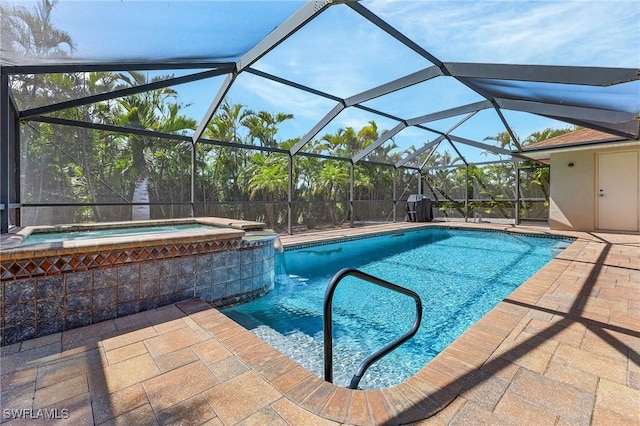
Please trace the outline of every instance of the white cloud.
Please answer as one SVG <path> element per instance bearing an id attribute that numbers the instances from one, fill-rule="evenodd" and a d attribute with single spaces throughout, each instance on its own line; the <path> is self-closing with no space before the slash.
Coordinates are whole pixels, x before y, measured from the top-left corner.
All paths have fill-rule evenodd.
<path id="1" fill-rule="evenodd" d="M 640 67 L 640 24 L 640 4 L 636 1 L 491 1 L 379 1 L 362 3 L 442 61 L 626 67 Z M 347 97 L 431 65 L 426 60 L 410 50 L 345 6 L 339 5 L 330 9 L 256 63 L 256 68 L 336 96 Z M 302 136 L 335 106 L 335 102 L 247 74 L 241 74 L 228 97 L 255 110 L 261 109 L 295 114 L 295 122 L 287 125 L 287 137 Z M 428 91 L 412 87 L 369 105 L 406 118 L 475 101 L 465 86 L 441 84 L 446 78 L 440 78 Z M 350 108 L 339 115 L 320 135 L 346 127 L 360 128 L 375 119 L 380 129 L 391 129 L 396 123 L 378 116 Z M 460 131 L 467 137 L 478 140 L 504 130 L 497 118 L 488 125 L 479 118 L 473 118 Z M 522 138 L 545 125 L 535 116 L 522 114 L 514 117 L 515 130 Z M 403 132 L 397 137 L 401 145 L 424 137 Z"/>
<path id="2" fill-rule="evenodd" d="M 378 1 L 364 3 L 369 7 L 443 61 L 573 65 L 588 66 L 637 67 L 640 63 L 640 48 L 637 42 L 640 38 L 640 4 L 636 1 L 557 1 L 432 1 L 428 2 Z"/>
<path id="3" fill-rule="evenodd" d="M 260 60 L 256 67 L 265 71 L 274 70 L 280 75 L 299 83 L 319 89 L 335 96 L 348 97 L 430 65 L 426 61 L 360 16 L 352 11 L 346 6 L 339 5 L 329 9 Z"/>
<path id="4" fill-rule="evenodd" d="M 296 118 L 314 119 L 318 120 L 328 112 L 331 107 L 336 104 L 334 102 L 318 96 L 312 95 L 300 90 L 293 88 L 256 76 L 243 74 L 234 84 L 229 97 L 234 98 L 238 98 L 238 102 L 243 103 L 248 103 L 248 106 L 253 109 L 264 109 L 270 111 L 274 111 L 295 114 Z M 255 100 L 251 98 L 258 98 L 262 106 L 259 108 L 253 106 L 249 102 Z"/>

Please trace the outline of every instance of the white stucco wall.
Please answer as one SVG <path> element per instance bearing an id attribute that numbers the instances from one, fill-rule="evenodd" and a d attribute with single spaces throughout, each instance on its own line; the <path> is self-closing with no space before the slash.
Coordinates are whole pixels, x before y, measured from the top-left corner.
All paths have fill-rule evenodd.
<path id="1" fill-rule="evenodd" d="M 617 149 L 597 149 L 555 153 L 550 155 L 550 192 L 549 223 L 550 229 L 562 230 L 593 231 L 597 229 L 596 204 L 597 165 L 596 158 L 599 153 L 622 151 L 635 151 L 640 152 L 640 148 L 630 147 L 624 147 Z M 568 167 L 569 163 L 573 163 L 573 167 Z"/>

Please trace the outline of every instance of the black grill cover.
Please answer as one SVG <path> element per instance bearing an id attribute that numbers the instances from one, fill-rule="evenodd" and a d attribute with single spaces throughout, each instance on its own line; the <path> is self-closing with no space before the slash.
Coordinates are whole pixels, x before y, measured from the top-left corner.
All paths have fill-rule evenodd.
<path id="1" fill-rule="evenodd" d="M 417 194 L 410 194 L 407 200 L 406 213 L 407 211 L 407 220 L 413 222 L 429 222 L 433 220 L 432 204 L 431 199 L 423 195 Z"/>

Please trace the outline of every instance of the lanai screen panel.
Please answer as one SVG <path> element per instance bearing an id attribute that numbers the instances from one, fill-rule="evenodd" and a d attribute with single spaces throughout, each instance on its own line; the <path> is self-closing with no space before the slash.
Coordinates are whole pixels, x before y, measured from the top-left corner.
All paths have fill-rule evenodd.
<path id="1" fill-rule="evenodd" d="M 212 73 L 211 85 L 173 83 L 166 87 L 178 90 L 182 103 L 192 103 L 185 90 L 198 85 L 198 97 L 186 112 L 197 125 L 195 132 L 166 130 L 156 137 L 173 141 L 172 149 L 211 137 L 206 125 L 228 106 L 241 102 L 247 109 L 294 115 L 267 143 L 255 137 L 240 140 L 294 155 L 296 170 L 317 155 L 338 154 L 319 147 L 325 134 L 331 136 L 351 127 L 357 132 L 375 119 L 379 138 L 368 147 L 345 143 L 341 160 L 319 160 L 318 173 L 324 172 L 325 193 L 301 195 L 294 190 L 293 199 L 321 203 L 327 212 L 321 220 L 345 221 L 348 186 L 343 183 L 344 165 L 373 161 L 407 165 L 397 156 L 414 147 L 418 150 L 437 140 L 432 158 L 418 155 L 411 164 L 434 166 L 460 165 L 491 159 L 486 152 L 488 147 L 507 159 L 512 153 L 492 138 L 505 132 L 522 140 L 541 127 L 531 128 L 532 120 L 584 125 L 638 139 L 639 46 L 628 41 L 640 39 L 640 6 L 635 2 L 486 1 L 476 5 L 463 1 L 436 2 L 328 1 L 307 2 L 291 1 L 65 1 L 3 1 L 3 11 L 17 7 L 29 12 L 50 3 L 54 6 L 42 33 L 32 32 L 32 36 L 63 36 L 60 43 L 41 43 L 36 50 L 28 38 L 15 43 L 3 17 L 0 61 L 14 97 L 25 73 L 53 79 L 64 73 L 78 77 L 72 93 L 48 96 L 45 84 L 32 84 L 43 92 L 37 103 L 17 99 L 22 121 L 37 127 L 39 121 L 65 127 L 74 124 L 60 121 L 94 107 L 121 102 L 119 95 L 86 99 L 81 87 L 91 71 L 125 72 L 142 69 L 150 79 L 167 71 Z M 603 75 L 625 68 L 627 78 L 599 86 L 594 82 L 566 84 L 576 73 L 582 75 L 587 67 L 607 67 Z M 563 74 L 526 65 L 507 64 L 565 65 Z M 107 119 L 83 123 L 110 132 Z M 128 124 L 118 122 L 125 134 L 138 134 Z M 402 127 L 389 139 L 383 139 L 381 132 Z M 414 75 L 428 69 L 435 72 L 419 81 Z M 224 147 L 238 142 L 237 133 L 233 138 L 222 138 Z M 460 198 L 460 188 L 450 188 L 444 193 Z M 74 108 L 54 109 L 69 98 Z M 304 99 L 291 103 L 294 92 L 304 92 Z M 329 183 L 338 201 L 329 199 Z M 331 120 L 323 119 L 338 110 Z"/>
<path id="2" fill-rule="evenodd" d="M 602 86 L 579 84 L 566 84 L 512 80 L 472 78 L 467 80 L 474 86 L 481 89 L 497 99 L 503 99 L 507 101 L 498 101 L 505 109 L 517 110 L 550 117 L 559 117 L 578 124 L 587 123 L 596 123 L 607 129 L 628 132 L 630 137 L 638 137 L 638 126 L 634 116 L 640 109 L 640 81 L 631 81 Z"/>
<path id="3" fill-rule="evenodd" d="M 34 50 L 21 43 L 7 43 L 6 40 L 14 40 L 3 27 L 2 60 L 5 65 L 86 64 L 149 63 L 172 62 L 184 64 L 235 60 L 254 46 L 300 7 L 304 1 L 124 1 L 116 0 L 94 1 L 57 1 L 50 15 L 51 27 L 67 32 L 75 47 L 60 46 L 60 51 L 44 50 Z M 24 8 L 29 11 L 38 4 L 34 1 L 10 1 L 5 2 L 4 8 Z"/>

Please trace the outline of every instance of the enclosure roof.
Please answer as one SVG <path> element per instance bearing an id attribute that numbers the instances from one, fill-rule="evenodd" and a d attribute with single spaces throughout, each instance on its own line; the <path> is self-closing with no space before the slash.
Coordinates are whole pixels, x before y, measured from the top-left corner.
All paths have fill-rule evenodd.
<path id="1" fill-rule="evenodd" d="M 185 69 L 221 78 L 200 111 L 199 124 L 190 137 L 197 142 L 218 108 L 235 88 L 253 99 L 261 95 L 265 108 L 286 108 L 302 94 L 306 97 L 289 111 L 300 120 L 309 115 L 298 136 L 300 141 L 289 154 L 303 153 L 314 138 L 333 124 L 381 120 L 390 130 L 365 150 L 352 155 L 352 162 L 371 159 L 377 149 L 392 140 L 404 149 L 411 143 L 416 149 L 395 166 L 415 166 L 419 156 L 446 144 L 451 145 L 464 161 L 468 149 L 518 157 L 522 151 L 517 138 L 532 132 L 531 125 L 521 124 L 523 115 L 552 123 L 579 125 L 631 140 L 640 138 L 640 48 L 634 40 L 640 39 L 638 2 L 489 2 L 476 5 L 468 2 L 298 1 L 76 1 L 41 2 L 5 0 L 3 14 L 14 16 L 14 27 L 3 20 L 0 59 L 3 74 L 64 72 Z M 21 111 L 21 119 L 38 119 L 59 109 L 107 100 L 108 94 Z M 41 16 L 47 24 L 38 26 L 19 17 L 42 4 L 54 4 L 51 14 Z M 503 132 L 516 140 L 515 153 L 484 137 Z M 175 85 L 196 79 L 200 76 L 172 81 Z M 579 44 L 563 44 L 563 39 L 579 39 Z M 538 38 L 538 46 L 528 42 Z"/>
<path id="2" fill-rule="evenodd" d="M 133 1 L 110 0 L 100 1 L 73 0 L 69 1 L 62 0 L 55 3 L 51 16 L 52 27 L 68 33 L 74 47 L 64 42 L 55 49 L 29 49 L 22 46 L 12 51 L 6 41 L 11 39 L 10 35 L 3 33 L 2 66 L 49 65 L 107 65 L 111 67 L 132 64 L 172 64 L 183 66 L 235 61 L 264 38 L 303 5 L 303 1 L 181 1 L 167 0 Z M 6 4 L 28 11 L 38 2 L 10 1 Z"/>

